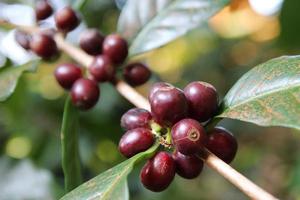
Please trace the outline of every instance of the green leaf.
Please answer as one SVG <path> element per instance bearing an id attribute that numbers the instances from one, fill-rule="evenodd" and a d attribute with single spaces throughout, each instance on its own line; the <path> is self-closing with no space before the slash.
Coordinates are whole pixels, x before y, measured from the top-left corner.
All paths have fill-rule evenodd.
<path id="1" fill-rule="evenodd" d="M 35 61 L 31 61 L 23 65 L 19 66 L 9 66 L 1 68 L 0 73 L 0 102 L 2 102 L 6 100 L 11 96 L 15 89 L 19 79 L 24 72 L 32 72 L 36 70 L 38 62 L 36 59 Z"/>
<path id="2" fill-rule="evenodd" d="M 254 68 L 240 78 L 240 79 L 232 88 L 225 97 L 223 103 L 223 111 L 218 117 L 236 119 L 257 124 L 263 126 L 282 126 L 300 129 L 300 56 L 284 56 L 270 60 Z"/>
<path id="3" fill-rule="evenodd" d="M 152 156 L 155 151 L 159 145 L 156 144 L 148 150 L 144 152 L 140 153 L 129 159 L 106 171 L 102 173 L 96 177 L 83 184 L 60 199 L 63 200 L 90 200 L 94 199 L 101 200 L 129 200 L 129 194 L 126 180 L 128 175 L 132 170 L 135 164 L 136 163 L 144 158 Z"/>
<path id="4" fill-rule="evenodd" d="M 130 49 L 130 55 L 133 56 L 159 47 L 166 44 L 179 37 L 182 36 L 191 30 L 199 27 L 207 23 L 207 20 L 227 4 L 230 0 L 142 0 L 144 1 L 136 0 L 128 0 L 121 14 L 118 24 L 118 31 L 122 33 L 128 40 L 133 40 Z"/>
<path id="5" fill-rule="evenodd" d="M 61 133 L 62 156 L 62 166 L 64 174 L 65 184 L 65 189 L 68 193 L 70 191 L 82 183 L 81 169 L 80 162 L 78 146 L 78 110 L 73 106 L 69 96 L 68 97 L 65 103 Z"/>

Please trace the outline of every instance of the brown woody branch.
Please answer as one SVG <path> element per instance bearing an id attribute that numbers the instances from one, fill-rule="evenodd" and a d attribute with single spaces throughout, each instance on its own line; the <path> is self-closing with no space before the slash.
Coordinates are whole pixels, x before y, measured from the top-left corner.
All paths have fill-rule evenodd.
<path id="1" fill-rule="evenodd" d="M 258 186 L 224 162 L 206 149 L 205 148 L 204 153 L 201 157 L 208 166 L 217 172 L 234 185 L 249 197 L 249 198 L 257 200 L 276 200 L 276 198 Z M 60 49 L 70 56 L 73 59 L 85 67 L 89 66 L 93 60 L 93 57 L 88 55 L 80 49 L 65 41 L 62 34 L 57 33 L 55 36 L 55 40 L 59 49 Z M 140 94 L 133 88 L 126 83 L 120 80 L 118 80 L 115 86 L 119 93 L 123 96 L 129 101 L 137 107 L 144 108 L 148 110 L 150 107 L 147 99 Z M 19 26 L 19 28 L 25 31 L 33 33 L 39 31 L 39 28 L 33 27 L 27 27 Z M 1 25 L 1 19 L 0 22 Z"/>

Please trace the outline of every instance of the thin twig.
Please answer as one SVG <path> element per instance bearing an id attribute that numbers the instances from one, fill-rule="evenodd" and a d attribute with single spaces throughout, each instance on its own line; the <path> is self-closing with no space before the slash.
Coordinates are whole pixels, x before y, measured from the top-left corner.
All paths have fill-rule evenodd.
<path id="1" fill-rule="evenodd" d="M 255 184 L 244 176 L 228 165 L 209 151 L 205 149 L 204 154 L 204 160 L 206 164 L 217 172 L 229 181 L 244 193 L 252 199 L 257 200 L 278 200 L 274 197 Z M 88 67 L 91 63 L 93 61 L 93 57 L 88 55 L 78 48 L 66 42 L 61 34 L 55 34 L 55 40 L 59 48 L 66 53 L 72 58 L 83 66 Z M 138 107 L 142 108 L 149 109 L 149 104 L 146 98 L 141 95 L 134 89 L 126 83 L 122 81 L 118 81 L 115 86 L 118 91 L 122 95 L 133 104 Z M 35 32 L 37 28 L 30 29 L 30 27 L 20 27 L 25 31 L 31 32 Z"/>

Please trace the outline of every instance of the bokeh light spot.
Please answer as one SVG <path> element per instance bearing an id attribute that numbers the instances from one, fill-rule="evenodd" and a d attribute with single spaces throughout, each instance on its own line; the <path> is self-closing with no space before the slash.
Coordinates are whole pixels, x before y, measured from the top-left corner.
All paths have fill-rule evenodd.
<path id="1" fill-rule="evenodd" d="M 19 136 L 21 137 L 16 137 L 12 138 L 7 142 L 5 150 L 7 155 L 14 158 L 20 159 L 25 157 L 30 153 L 31 149 L 31 142 L 28 138 L 21 136 L 23 137 Z"/>

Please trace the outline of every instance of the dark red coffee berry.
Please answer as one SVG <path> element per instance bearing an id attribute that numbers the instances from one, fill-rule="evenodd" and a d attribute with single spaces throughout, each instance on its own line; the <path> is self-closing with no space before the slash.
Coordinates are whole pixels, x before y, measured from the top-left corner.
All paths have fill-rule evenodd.
<path id="1" fill-rule="evenodd" d="M 158 152 L 156 155 L 149 160 L 147 162 L 142 169 L 140 174 L 140 178 L 143 185 L 148 189 L 154 192 L 159 192 L 165 190 L 170 184 L 174 178 L 175 174 L 175 164 L 173 159 L 168 153 L 164 152 Z"/>
<path id="2" fill-rule="evenodd" d="M 22 31 L 18 30 L 15 33 L 15 39 L 20 46 L 27 50 L 30 49 L 30 44 L 31 36 L 28 34 Z"/>
<path id="3" fill-rule="evenodd" d="M 58 51 L 56 44 L 56 43 L 53 38 L 48 35 L 41 33 L 37 34 L 34 34 L 30 42 L 30 49 L 36 54 L 41 57 L 45 59 L 49 59 L 56 55 L 57 55 Z"/>
<path id="4" fill-rule="evenodd" d="M 229 131 L 225 129 L 220 127 L 215 127 L 212 131 L 208 133 L 208 141 L 206 147 L 213 153 L 225 162 L 229 163 L 233 160 L 235 156 L 237 151 L 238 145 L 236 138 Z"/>
<path id="5" fill-rule="evenodd" d="M 188 179 L 192 179 L 197 177 L 201 172 L 203 168 L 203 161 L 199 158 L 194 155 L 192 155 L 188 156 L 180 153 L 181 152 L 175 151 L 172 156 L 175 162 L 176 168 L 176 173 L 182 177 Z"/>
<path id="6" fill-rule="evenodd" d="M 56 12 L 55 17 L 55 21 L 57 29 L 64 32 L 68 32 L 71 31 L 77 27 L 80 21 L 76 13 L 71 7 L 68 6 Z"/>
<path id="7" fill-rule="evenodd" d="M 102 50 L 102 45 L 104 40 L 104 36 L 96 29 L 89 29 L 85 31 L 80 35 L 80 39 L 79 43 L 81 48 L 87 53 L 91 55 L 97 55 L 101 54 Z"/>
<path id="8" fill-rule="evenodd" d="M 71 89 L 71 95 L 72 103 L 77 107 L 81 109 L 86 110 L 92 108 L 97 102 L 99 98 L 100 92 L 99 88 L 95 81 L 83 78 L 80 78 L 74 83 Z"/>
<path id="9" fill-rule="evenodd" d="M 146 150 L 153 145 L 154 141 L 154 137 L 150 129 L 142 128 L 137 128 L 128 131 L 123 135 L 119 143 L 119 150 L 125 157 L 129 158 L 133 156 L 138 153 L 142 152 Z"/>
<path id="10" fill-rule="evenodd" d="M 207 136 L 203 127 L 200 123 L 195 120 L 191 119 L 183 119 L 175 124 L 172 128 L 171 132 L 172 138 L 173 143 L 178 151 L 183 154 L 188 155 L 194 154 L 200 151 L 205 145 L 207 141 Z"/>
<path id="11" fill-rule="evenodd" d="M 161 88 L 166 87 L 172 87 L 172 85 L 168 83 L 164 82 L 158 82 L 154 84 L 153 84 L 150 90 L 148 98 L 149 100 L 152 99 L 153 99 L 153 94 Z"/>
<path id="12" fill-rule="evenodd" d="M 179 89 L 172 86 L 164 86 L 166 87 L 162 87 L 155 92 L 149 100 L 150 101 L 151 111 L 152 114 L 154 119 L 160 124 L 171 125 L 182 119 L 187 116 L 187 111 L 188 107 L 186 98 L 185 97 L 183 92 Z"/>
<path id="13" fill-rule="evenodd" d="M 218 95 L 216 90 L 211 84 L 203 82 L 197 81 L 198 82 L 193 82 L 187 85 L 184 90 L 184 93 L 188 101 L 189 107 L 190 116 L 193 118 L 198 120 L 202 122 L 206 121 L 210 118 L 214 116 L 214 114 L 216 114 L 218 106 Z"/>
<path id="14" fill-rule="evenodd" d="M 124 62 L 128 54 L 128 46 L 126 40 L 124 39 L 120 36 L 116 34 L 110 34 L 112 35 L 108 35 L 104 40 L 102 50 L 103 54 L 104 54 L 110 57 L 110 58 L 114 64 L 120 64 Z"/>
<path id="15" fill-rule="evenodd" d="M 111 62 L 110 58 L 105 55 L 102 55 L 95 57 L 92 63 L 89 67 L 88 69 L 91 76 L 93 76 L 93 78 L 99 82 L 103 82 L 111 80 L 114 77 L 115 73 L 115 69 L 112 63 Z"/>
<path id="16" fill-rule="evenodd" d="M 141 127 L 146 128 L 150 128 L 150 126 L 149 124 L 152 118 L 151 113 L 148 111 L 144 109 L 140 108 L 133 108 L 129 110 L 121 117 L 121 125 L 124 129 L 128 130 Z"/>
<path id="17" fill-rule="evenodd" d="M 40 0 L 35 3 L 35 13 L 36 19 L 37 21 L 46 19 L 47 18 L 52 15 L 53 11 L 52 7 L 47 0 Z"/>
<path id="18" fill-rule="evenodd" d="M 74 64 L 62 64 L 57 67 L 54 73 L 55 77 L 57 81 L 63 88 L 67 89 L 71 89 L 71 88 L 76 80 L 82 77 L 82 72 L 79 66 L 78 66 Z"/>
<path id="19" fill-rule="evenodd" d="M 149 79 L 151 75 L 151 71 L 148 68 L 148 67 L 141 63 L 133 63 L 128 65 L 124 68 L 123 75 L 123 76 L 126 82 L 130 84 L 132 86 L 138 86 L 143 84 L 147 82 Z"/>

